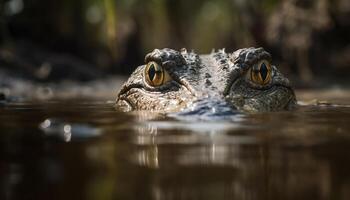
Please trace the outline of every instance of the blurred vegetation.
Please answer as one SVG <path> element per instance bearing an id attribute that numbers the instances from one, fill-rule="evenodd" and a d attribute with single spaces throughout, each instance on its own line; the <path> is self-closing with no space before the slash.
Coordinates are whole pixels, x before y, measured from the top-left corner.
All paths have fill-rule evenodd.
<path id="1" fill-rule="evenodd" d="M 229 51 L 244 47 L 255 46 L 262 46 L 272 53 L 276 64 L 296 80 L 300 78 L 305 84 L 319 77 L 340 76 L 347 78 L 345 74 L 350 72 L 350 19 L 350 1 L 346 0 L 263 0 L 259 1 L 249 0 L 154 0 L 147 1 L 139 0 L 64 0 L 56 1 L 34 0 L 0 0 L 0 65 L 15 70 L 22 75 L 33 74 L 34 78 L 41 80 L 50 80 L 73 74 L 80 74 L 88 79 L 114 73 L 126 74 L 131 72 L 135 67 L 143 62 L 143 56 L 152 49 L 168 47 L 178 49 L 184 47 L 194 50 L 199 53 L 209 53 L 212 49 L 225 48 Z M 50 75 L 56 70 L 56 75 Z"/>

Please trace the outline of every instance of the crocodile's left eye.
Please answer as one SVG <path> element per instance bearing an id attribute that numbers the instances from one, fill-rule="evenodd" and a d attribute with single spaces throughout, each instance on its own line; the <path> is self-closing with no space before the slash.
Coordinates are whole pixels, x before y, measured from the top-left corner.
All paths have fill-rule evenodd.
<path id="1" fill-rule="evenodd" d="M 265 85 L 271 82 L 272 73 L 271 66 L 269 62 L 265 60 L 263 60 L 260 62 L 250 70 L 250 77 L 253 82 L 260 85 Z"/>
<path id="2" fill-rule="evenodd" d="M 153 87 L 157 87 L 162 85 L 172 80 L 170 76 L 163 67 L 158 64 L 157 63 L 152 61 L 148 63 L 145 69 L 145 79 L 148 85 L 152 86 Z"/>

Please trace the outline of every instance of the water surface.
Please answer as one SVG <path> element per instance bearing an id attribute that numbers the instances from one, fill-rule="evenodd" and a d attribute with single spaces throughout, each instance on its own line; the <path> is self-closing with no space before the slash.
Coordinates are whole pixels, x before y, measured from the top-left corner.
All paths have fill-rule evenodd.
<path id="1" fill-rule="evenodd" d="M 337 98 L 329 95 L 330 102 L 311 100 L 320 93 L 300 92 L 299 99 L 305 100 L 303 105 L 297 111 L 260 114 L 238 115 L 230 119 L 210 121 L 181 120 L 153 113 L 121 113 L 114 110 L 112 102 L 82 100 L 16 103 L 0 106 L 0 199 L 60 199 L 95 199 L 220 199 L 350 199 L 350 109 L 348 96 Z"/>

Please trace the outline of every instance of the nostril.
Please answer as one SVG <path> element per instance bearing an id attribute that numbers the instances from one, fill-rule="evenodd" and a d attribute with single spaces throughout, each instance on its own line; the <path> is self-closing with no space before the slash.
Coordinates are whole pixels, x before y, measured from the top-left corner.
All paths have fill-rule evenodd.
<path id="1" fill-rule="evenodd" d="M 209 117 L 216 116 L 223 116 L 234 115 L 238 113 L 237 109 L 235 107 L 224 100 L 217 98 L 204 98 L 206 99 L 201 99 L 194 102 L 186 108 L 180 112 L 175 115 L 182 116 L 186 116 L 193 115 Z"/>

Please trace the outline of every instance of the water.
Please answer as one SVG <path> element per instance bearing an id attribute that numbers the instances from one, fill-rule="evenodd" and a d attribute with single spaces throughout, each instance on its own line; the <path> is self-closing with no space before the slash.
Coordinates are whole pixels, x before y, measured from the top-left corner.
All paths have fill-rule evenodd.
<path id="1" fill-rule="evenodd" d="M 349 96 L 336 99 L 334 95 L 327 96 L 331 102 L 309 101 L 314 97 L 323 96 L 319 93 L 299 92 L 299 99 L 305 100 L 304 105 L 295 111 L 247 115 L 240 115 L 229 120 L 199 121 L 183 120 L 145 112 L 135 113 L 120 113 L 115 111 L 112 102 L 75 100 L 40 103 L 16 103 L 0 106 L 0 199 L 30 199 L 41 200 L 52 199 L 87 199 L 91 200 L 110 199 L 287 199 L 350 199 L 350 115 Z"/>

